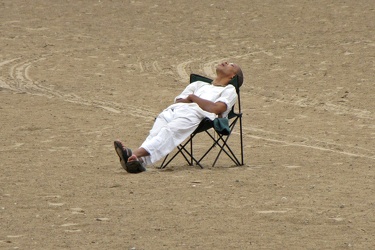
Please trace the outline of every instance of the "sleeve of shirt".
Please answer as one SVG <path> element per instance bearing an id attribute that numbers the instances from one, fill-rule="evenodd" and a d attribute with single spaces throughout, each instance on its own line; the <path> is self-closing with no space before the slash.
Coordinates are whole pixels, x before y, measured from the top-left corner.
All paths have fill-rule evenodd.
<path id="1" fill-rule="evenodd" d="M 223 113 L 223 117 L 226 117 L 229 113 L 237 101 L 237 94 L 234 86 L 230 85 L 231 86 L 227 86 L 220 96 L 215 102 L 222 102 L 226 104 L 227 108 L 225 112 Z"/>
<path id="2" fill-rule="evenodd" d="M 197 88 L 197 82 L 192 82 L 194 83 L 189 84 L 184 90 L 181 94 L 175 97 L 174 101 L 175 103 L 177 99 L 180 99 L 187 98 L 189 94 L 193 94 Z"/>

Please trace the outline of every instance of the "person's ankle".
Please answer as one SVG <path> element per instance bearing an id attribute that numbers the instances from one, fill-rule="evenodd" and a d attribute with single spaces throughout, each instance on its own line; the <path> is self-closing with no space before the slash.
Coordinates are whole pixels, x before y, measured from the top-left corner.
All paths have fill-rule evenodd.
<path id="1" fill-rule="evenodd" d="M 128 162 L 137 161 L 138 161 L 138 159 L 136 155 L 134 154 L 133 154 L 128 158 Z"/>

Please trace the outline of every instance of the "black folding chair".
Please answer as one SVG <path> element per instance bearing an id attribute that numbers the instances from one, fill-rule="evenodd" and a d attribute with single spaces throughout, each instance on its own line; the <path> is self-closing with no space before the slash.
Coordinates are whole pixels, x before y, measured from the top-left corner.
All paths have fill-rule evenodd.
<path id="1" fill-rule="evenodd" d="M 201 161 L 211 152 L 214 147 L 218 146 L 220 149 L 213 163 L 212 167 L 214 167 L 220 156 L 223 152 L 232 160 L 235 165 L 239 166 L 244 165 L 243 146 L 242 118 L 240 96 L 240 85 L 236 76 L 230 82 L 236 89 L 238 97 L 237 104 L 238 102 L 238 112 L 235 112 L 234 105 L 228 116 L 227 128 L 230 132 L 227 135 L 215 129 L 214 122 L 208 118 L 203 119 L 197 128 L 184 143 L 177 146 L 177 151 L 170 159 L 168 154 L 164 159 L 160 167 L 162 169 L 168 166 L 177 155 L 181 154 L 190 166 L 194 165 L 194 163 L 203 168 Z M 212 144 L 204 154 L 199 159 L 195 158 L 193 148 L 193 140 L 195 136 L 204 131 L 212 140 Z M 239 121 L 240 149 L 240 161 L 228 144 L 228 140 L 238 121 Z M 202 81 L 212 83 L 212 79 L 196 74 L 190 74 L 190 83 L 197 81 Z M 217 134 L 217 137 L 214 135 Z"/>

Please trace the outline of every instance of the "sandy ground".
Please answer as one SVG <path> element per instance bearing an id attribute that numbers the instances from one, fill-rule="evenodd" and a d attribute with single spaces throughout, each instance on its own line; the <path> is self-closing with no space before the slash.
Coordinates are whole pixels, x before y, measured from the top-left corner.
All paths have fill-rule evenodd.
<path id="1" fill-rule="evenodd" d="M 0 249 L 347 249 L 375 249 L 375 98 L 375 2 L 371 0 L 266 1 L 244 0 L 231 1 L 135 0 L 51 1 L 1 0 L 0 5 L 0 171 Z M 215 63 L 228 59 L 241 65 L 246 77 L 241 93 L 244 118 L 245 166 L 235 167 L 224 155 L 213 169 L 211 157 L 204 162 L 205 168 L 187 166 L 180 157 L 164 171 L 151 166 L 146 173 L 135 175 L 126 173 L 121 167 L 113 148 L 113 140 L 119 138 L 132 148 L 139 146 L 152 126 L 154 117 L 184 89 L 192 72 L 213 77 Z M 231 146 L 238 152 L 238 133 L 234 133 Z M 197 144 L 198 155 L 207 143 L 203 137 Z"/>

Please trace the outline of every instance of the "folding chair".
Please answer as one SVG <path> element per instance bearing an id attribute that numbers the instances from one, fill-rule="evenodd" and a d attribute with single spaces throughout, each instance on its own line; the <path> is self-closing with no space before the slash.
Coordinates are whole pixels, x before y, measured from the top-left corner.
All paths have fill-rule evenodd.
<path id="1" fill-rule="evenodd" d="M 197 128 L 184 143 L 180 144 L 177 148 L 177 152 L 169 159 L 169 154 L 165 157 L 160 167 L 162 169 L 168 166 L 171 162 L 177 155 L 181 154 L 190 166 L 194 165 L 194 163 L 203 168 L 201 162 L 212 150 L 217 145 L 220 149 L 213 163 L 212 167 L 214 167 L 221 154 L 224 152 L 233 162 L 235 165 L 239 166 L 244 165 L 243 146 L 242 118 L 240 96 L 240 86 L 238 82 L 237 75 L 230 82 L 236 89 L 238 97 L 237 101 L 238 105 L 238 113 L 236 113 L 233 106 L 228 116 L 227 128 L 229 132 L 228 136 L 216 130 L 215 131 L 214 122 L 208 118 L 203 119 Z M 193 144 L 193 140 L 197 134 L 201 133 L 204 132 L 213 140 L 211 147 L 198 159 L 194 156 Z M 240 161 L 229 146 L 227 142 L 238 121 L 239 121 L 240 149 Z M 212 79 L 200 75 L 194 74 L 190 74 L 190 83 L 197 81 L 203 81 L 208 83 L 212 83 Z M 215 135 L 216 132 L 217 138 Z"/>

